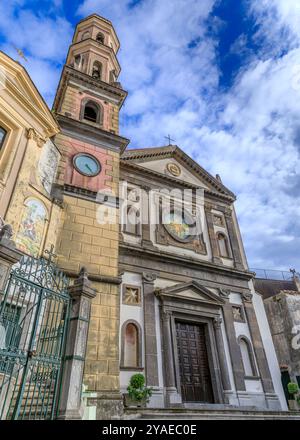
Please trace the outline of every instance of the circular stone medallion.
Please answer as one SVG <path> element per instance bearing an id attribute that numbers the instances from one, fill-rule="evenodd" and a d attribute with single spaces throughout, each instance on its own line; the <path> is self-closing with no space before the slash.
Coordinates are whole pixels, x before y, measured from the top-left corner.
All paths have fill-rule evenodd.
<path id="1" fill-rule="evenodd" d="M 179 166 L 176 164 L 171 162 L 167 164 L 166 168 L 169 173 L 175 177 L 179 177 L 181 174 L 181 170 Z"/>

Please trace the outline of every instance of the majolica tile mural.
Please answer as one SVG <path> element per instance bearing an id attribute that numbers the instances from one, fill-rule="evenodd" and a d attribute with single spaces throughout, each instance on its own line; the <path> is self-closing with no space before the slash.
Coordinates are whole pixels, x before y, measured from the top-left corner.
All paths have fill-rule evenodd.
<path id="1" fill-rule="evenodd" d="M 43 203 L 36 199 L 30 199 L 25 202 L 25 207 L 16 240 L 17 247 L 23 252 L 32 256 L 37 257 L 39 253 L 43 238 L 46 218 L 47 214 Z"/>

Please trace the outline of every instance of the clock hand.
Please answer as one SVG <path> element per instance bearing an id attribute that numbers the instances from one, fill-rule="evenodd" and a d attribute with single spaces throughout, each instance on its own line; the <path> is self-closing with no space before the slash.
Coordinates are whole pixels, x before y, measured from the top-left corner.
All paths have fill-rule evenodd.
<path id="1" fill-rule="evenodd" d="M 85 164 L 86 168 L 92 173 L 93 172 L 89 165 L 87 164 Z"/>

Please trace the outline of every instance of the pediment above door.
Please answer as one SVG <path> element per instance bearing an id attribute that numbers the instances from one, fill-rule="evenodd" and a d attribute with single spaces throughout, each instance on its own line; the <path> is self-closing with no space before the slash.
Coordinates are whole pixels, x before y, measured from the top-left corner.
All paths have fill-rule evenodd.
<path id="1" fill-rule="evenodd" d="M 162 289 L 156 290 L 156 295 L 163 300 L 169 300 L 191 302 L 196 302 L 204 304 L 213 305 L 220 307 L 225 301 L 217 295 L 196 281 L 192 281 L 187 283 L 182 283 L 169 287 Z"/>

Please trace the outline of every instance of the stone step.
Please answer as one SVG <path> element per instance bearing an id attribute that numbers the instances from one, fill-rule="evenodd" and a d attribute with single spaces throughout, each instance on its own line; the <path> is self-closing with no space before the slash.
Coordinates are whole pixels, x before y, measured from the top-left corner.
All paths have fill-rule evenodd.
<path id="1" fill-rule="evenodd" d="M 223 409 L 225 410 L 217 409 L 215 410 L 199 409 L 141 409 L 137 410 L 131 409 L 125 409 L 125 419 L 132 419 L 155 420 L 240 420 L 300 420 L 300 412 L 296 411 L 261 411 L 253 410 L 231 409 Z"/>

